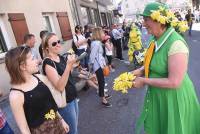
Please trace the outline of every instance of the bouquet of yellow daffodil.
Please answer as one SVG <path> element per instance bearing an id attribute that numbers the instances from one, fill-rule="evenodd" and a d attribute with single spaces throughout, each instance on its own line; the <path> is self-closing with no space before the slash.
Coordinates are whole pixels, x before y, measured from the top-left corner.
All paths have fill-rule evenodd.
<path id="1" fill-rule="evenodd" d="M 113 90 L 117 91 L 121 91 L 123 93 L 128 93 L 127 89 L 128 91 L 128 89 L 133 87 L 134 86 L 133 84 L 133 80 L 137 77 L 135 76 L 131 73 L 130 72 L 126 72 L 121 74 L 114 80 L 114 83 Z"/>
<path id="2" fill-rule="evenodd" d="M 186 21 L 179 21 L 176 17 L 173 12 L 168 9 L 162 8 L 164 7 L 159 7 L 159 10 L 153 10 L 150 16 L 153 20 L 157 20 L 156 21 L 161 23 L 162 24 L 169 24 L 176 29 L 177 32 L 182 33 L 186 31 L 187 29 L 188 31 L 188 26 Z"/>
<path id="3" fill-rule="evenodd" d="M 135 50 L 140 50 L 142 48 L 141 33 L 139 29 L 134 25 L 132 25 L 129 37 L 128 48 L 129 48 L 128 53 L 129 61 L 132 62 L 134 58 L 134 55 L 133 54 Z"/>

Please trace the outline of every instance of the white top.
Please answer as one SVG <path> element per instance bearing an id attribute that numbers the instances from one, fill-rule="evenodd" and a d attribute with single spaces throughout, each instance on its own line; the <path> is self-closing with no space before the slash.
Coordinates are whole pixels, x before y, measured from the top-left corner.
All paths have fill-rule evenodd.
<path id="1" fill-rule="evenodd" d="M 109 50 L 107 47 L 107 45 L 112 45 L 107 42 L 105 44 L 105 51 L 107 56 L 112 56 L 113 52 L 112 54 L 112 50 Z"/>
<path id="2" fill-rule="evenodd" d="M 81 34 L 79 35 L 77 35 L 77 38 L 74 34 L 73 39 L 74 43 L 77 43 L 77 41 L 80 41 L 87 39 Z M 80 45 L 77 49 L 87 49 L 87 43 L 83 43 L 85 44 Z M 77 39 L 78 36 L 78 40 Z"/>

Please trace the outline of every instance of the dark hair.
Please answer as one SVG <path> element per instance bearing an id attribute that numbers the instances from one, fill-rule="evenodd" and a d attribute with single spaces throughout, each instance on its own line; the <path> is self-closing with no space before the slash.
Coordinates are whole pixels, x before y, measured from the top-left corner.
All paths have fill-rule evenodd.
<path id="1" fill-rule="evenodd" d="M 43 38 L 42 46 L 43 50 L 46 56 L 48 54 L 48 50 L 49 44 L 48 43 L 49 39 L 53 36 L 57 36 L 56 35 L 55 33 L 47 33 L 44 39 Z"/>
<path id="2" fill-rule="evenodd" d="M 25 43 L 33 37 L 36 37 L 32 34 L 25 34 L 24 39 L 24 43 Z"/>
<path id="3" fill-rule="evenodd" d="M 81 32 L 82 27 L 83 26 L 77 25 L 75 27 L 75 33 L 78 33 L 79 30 Z"/>
<path id="4" fill-rule="evenodd" d="M 5 56 L 5 62 L 6 68 L 10 76 L 11 80 L 10 84 L 21 84 L 26 82 L 24 77 L 20 68 L 20 65 L 25 64 L 26 58 L 27 60 L 27 55 L 30 51 L 30 47 L 26 46 L 20 46 L 15 48 L 14 48 L 8 51 Z"/>
<path id="5" fill-rule="evenodd" d="M 48 31 L 46 30 L 42 30 L 40 33 L 40 37 L 41 39 L 45 36 L 44 35 L 48 33 Z"/>

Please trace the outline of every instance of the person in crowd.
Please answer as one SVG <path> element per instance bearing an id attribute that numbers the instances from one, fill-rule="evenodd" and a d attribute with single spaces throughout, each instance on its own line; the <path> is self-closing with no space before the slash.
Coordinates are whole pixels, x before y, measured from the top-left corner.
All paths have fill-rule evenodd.
<path id="1" fill-rule="evenodd" d="M 33 54 L 34 58 L 38 59 L 39 60 L 40 60 L 39 55 L 35 49 L 34 47 L 35 47 L 36 40 L 35 39 L 35 35 L 31 34 L 26 34 L 24 37 L 24 46 L 27 46 L 31 48 L 31 53 Z"/>
<path id="2" fill-rule="evenodd" d="M 188 24 L 189 28 L 189 36 L 193 35 L 192 34 L 192 28 L 193 22 L 195 18 L 194 14 L 192 14 L 191 9 L 189 9 L 187 14 L 186 14 L 185 18 Z"/>
<path id="3" fill-rule="evenodd" d="M 44 30 L 40 32 L 41 43 L 39 47 L 39 53 L 42 60 L 44 56 L 43 54 L 42 43 L 42 41 L 44 37 L 48 32 L 47 30 Z"/>
<path id="4" fill-rule="evenodd" d="M 8 123 L 6 119 L 6 117 L 2 110 L 0 108 L 0 134 L 14 134 L 13 130 L 11 128 Z M 4 96 L 3 95 L 0 89 L 0 97 Z"/>
<path id="5" fill-rule="evenodd" d="M 43 50 L 45 54 L 46 58 L 44 58 L 42 67 L 44 75 L 46 75 L 49 80 L 52 84 L 57 90 L 61 91 L 65 90 L 66 92 L 66 96 L 67 106 L 58 109 L 59 113 L 61 114 L 63 118 L 69 125 L 70 129 L 69 134 L 77 134 L 78 132 L 77 128 L 78 124 L 78 115 L 79 111 L 77 99 L 77 93 L 74 80 L 73 79 L 71 74 L 71 70 L 73 65 L 76 61 L 75 55 L 70 55 L 72 56 L 71 58 L 73 59 L 66 59 L 62 56 L 59 55 L 60 52 L 62 48 L 60 42 L 60 41 L 56 35 L 57 34 L 52 33 L 48 33 L 45 37 L 43 44 Z"/>
<path id="6" fill-rule="evenodd" d="M 87 38 L 84 37 L 82 33 L 82 32 L 81 28 L 82 29 L 80 25 L 77 25 L 75 28 L 75 35 L 73 36 L 73 40 L 75 44 L 76 48 L 77 46 L 77 51 L 76 53 L 79 57 L 82 53 L 87 52 L 88 46 L 88 40 L 90 39 L 89 37 Z M 85 58 L 80 61 L 80 65 L 84 68 L 88 68 L 88 62 L 89 58 L 87 55 Z"/>
<path id="7" fill-rule="evenodd" d="M 90 26 L 86 25 L 84 27 L 84 35 L 87 40 L 88 38 L 87 44 L 88 42 L 89 47 L 88 45 L 89 49 L 91 45 L 91 41 L 90 37 L 91 39 L 92 29 L 91 31 L 92 28 Z"/>
<path id="8" fill-rule="evenodd" d="M 95 72 L 98 82 L 99 97 L 100 96 L 102 100 L 102 105 L 104 105 L 106 107 L 110 107 L 112 106 L 108 101 L 107 99 L 111 97 L 109 96 L 111 95 L 105 96 L 104 91 L 105 81 L 103 71 L 102 69 L 106 66 L 106 64 L 105 60 L 103 56 L 103 50 L 102 45 L 104 44 L 100 41 L 102 41 L 104 36 L 104 32 L 103 32 L 102 28 L 98 27 L 96 28 L 94 28 L 92 33 L 92 37 L 91 50 L 89 62 L 89 68 L 90 72 Z"/>
<path id="9" fill-rule="evenodd" d="M 11 79 L 11 89 L 9 97 L 10 105 L 16 121 L 19 128 L 22 134 L 56 134 L 54 133 L 64 134 L 69 131 L 69 127 L 62 118 L 58 112 L 58 109 L 55 101 L 51 93 L 49 88 L 40 80 L 41 76 L 40 74 L 32 75 L 39 70 L 38 65 L 38 61 L 31 52 L 31 48 L 26 46 L 21 46 L 12 49 L 7 52 L 5 57 L 5 61 L 6 67 Z"/>
<path id="10" fill-rule="evenodd" d="M 115 70 L 112 66 L 112 56 L 113 52 L 112 54 L 113 45 L 110 40 L 110 36 L 106 35 L 103 40 L 103 42 L 105 46 L 105 51 L 108 62 L 108 67 L 109 65 L 110 72 L 114 72 Z"/>
<path id="11" fill-rule="evenodd" d="M 181 21 L 183 20 L 180 13 L 178 11 L 173 14 L 177 17 L 177 18 L 180 22 Z"/>
<path id="12" fill-rule="evenodd" d="M 132 72 L 137 76 L 133 83 L 134 87 L 139 88 L 143 87 L 144 85 L 148 85 L 148 89 L 146 95 L 144 103 L 144 107 L 136 126 L 136 134 L 138 134 L 143 123 L 144 125 L 144 129 L 147 134 L 200 134 L 200 129 L 199 125 L 200 121 L 200 105 L 197 98 L 194 87 L 187 73 L 187 66 L 189 58 L 189 50 L 186 42 L 180 34 L 176 32 L 174 28 L 170 24 L 168 20 L 166 24 L 163 24 L 151 17 L 152 11 L 157 11 L 161 8 L 165 10 L 169 10 L 167 6 L 161 3 L 156 2 L 152 2 L 147 4 L 142 14 L 144 20 L 143 25 L 147 28 L 149 35 L 150 33 L 153 37 L 150 42 L 149 47 L 147 51 L 145 59 L 144 66 Z M 144 73 L 145 77 L 142 77 Z"/>
<path id="13" fill-rule="evenodd" d="M 116 58 L 121 59 L 119 60 L 124 60 L 122 56 L 122 46 L 121 41 L 123 34 L 124 33 L 121 33 L 118 29 L 118 27 L 115 23 L 113 26 L 112 34 L 114 38 L 114 47 L 116 47 Z"/>
<path id="14" fill-rule="evenodd" d="M 95 74 L 93 74 L 83 69 L 82 68 L 78 63 L 76 64 L 75 65 L 73 69 L 72 74 L 72 75 L 74 78 L 76 82 L 76 86 L 78 86 L 80 81 L 84 81 L 84 84 L 86 84 L 86 87 L 83 88 L 86 88 L 87 86 L 87 88 L 92 87 L 96 89 L 97 91 L 98 89 L 98 82 Z"/>
<path id="15" fill-rule="evenodd" d="M 123 49 L 126 50 L 128 49 L 128 46 L 129 34 L 130 31 L 128 26 L 126 20 L 124 20 L 122 26 L 122 30 L 124 31 L 122 41 L 123 45 Z"/>

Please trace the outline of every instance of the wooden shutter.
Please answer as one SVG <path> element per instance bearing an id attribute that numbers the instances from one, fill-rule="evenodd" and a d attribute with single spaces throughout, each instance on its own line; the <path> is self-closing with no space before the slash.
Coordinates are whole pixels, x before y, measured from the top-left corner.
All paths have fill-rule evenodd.
<path id="1" fill-rule="evenodd" d="M 57 12 L 57 17 L 59 24 L 63 40 L 67 40 L 72 39 L 72 33 L 68 17 L 67 12 Z"/>
<path id="2" fill-rule="evenodd" d="M 29 33 L 29 32 L 25 18 L 24 14 L 22 13 L 10 13 L 8 14 L 9 20 L 11 24 L 12 29 L 18 46 L 19 45 L 20 45 L 24 43 L 23 41 L 24 37 L 25 34 Z"/>

